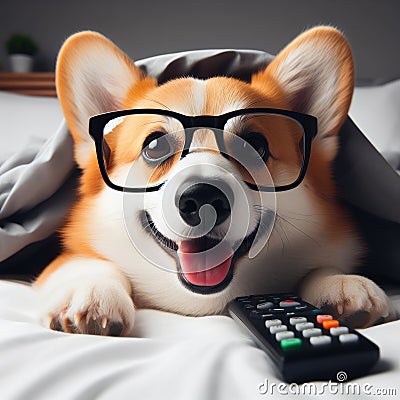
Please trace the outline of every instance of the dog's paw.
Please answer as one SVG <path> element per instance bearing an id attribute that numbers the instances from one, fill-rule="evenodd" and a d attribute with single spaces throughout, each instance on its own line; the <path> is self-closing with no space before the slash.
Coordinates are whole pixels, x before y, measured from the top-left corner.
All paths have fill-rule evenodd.
<path id="1" fill-rule="evenodd" d="M 78 285 L 67 285 L 60 286 L 51 298 L 47 296 L 42 303 L 44 305 L 41 315 L 42 324 L 54 330 L 72 333 L 95 334 L 99 335 L 122 336 L 128 334 L 133 327 L 135 311 L 132 299 L 131 298 L 124 287 L 116 282 L 103 282 L 92 283 L 83 282 Z"/>
<path id="2" fill-rule="evenodd" d="M 390 304 L 388 299 L 384 292 L 372 281 L 364 277 L 356 275 L 334 275 L 330 276 L 320 277 L 318 280 L 314 280 L 312 286 L 309 286 L 303 296 L 305 300 L 318 307 L 342 321 L 347 325 L 353 328 L 367 327 L 389 316 L 390 310 Z"/>

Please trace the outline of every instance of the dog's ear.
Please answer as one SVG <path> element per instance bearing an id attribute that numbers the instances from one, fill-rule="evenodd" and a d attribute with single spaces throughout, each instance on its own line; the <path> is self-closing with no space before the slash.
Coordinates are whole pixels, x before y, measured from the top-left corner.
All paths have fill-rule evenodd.
<path id="1" fill-rule="evenodd" d="M 144 74 L 127 56 L 105 37 L 95 32 L 85 31 L 69 37 L 61 49 L 57 60 L 56 79 L 57 92 L 67 123 L 75 140 L 75 158 L 80 166 L 84 167 L 94 150 L 94 144 L 88 133 L 88 122 L 90 117 L 96 114 L 122 109 L 128 93 L 133 85 L 144 78 Z"/>
<path id="2" fill-rule="evenodd" d="M 354 87 L 354 66 L 350 47 L 344 36 L 336 28 L 320 26 L 307 31 L 300 35 L 282 51 L 277 56 L 265 70 L 253 76 L 251 84 L 264 91 L 271 80 L 276 82 L 282 91 L 288 106 L 291 110 L 313 115 L 318 118 L 318 130 L 317 143 L 323 147 L 330 159 L 336 155 L 337 139 L 335 135 L 346 118 L 350 105 Z"/>

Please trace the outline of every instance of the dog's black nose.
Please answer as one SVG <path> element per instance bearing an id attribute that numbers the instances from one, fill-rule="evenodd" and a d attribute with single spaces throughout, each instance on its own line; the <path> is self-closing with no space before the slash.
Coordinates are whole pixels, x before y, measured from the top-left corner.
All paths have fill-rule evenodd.
<path id="1" fill-rule="evenodd" d="M 222 223 L 227 219 L 231 212 L 231 206 L 227 196 L 228 195 L 232 200 L 232 196 L 230 189 L 226 189 L 229 193 L 226 194 L 216 186 L 205 183 L 200 183 L 198 184 L 194 184 L 188 187 L 179 197 L 178 202 L 177 200 L 180 215 L 187 224 L 191 226 L 197 226 L 201 221 L 199 213 L 201 206 L 209 204 L 214 208 L 216 213 L 216 220 L 215 225 L 218 225 Z"/>

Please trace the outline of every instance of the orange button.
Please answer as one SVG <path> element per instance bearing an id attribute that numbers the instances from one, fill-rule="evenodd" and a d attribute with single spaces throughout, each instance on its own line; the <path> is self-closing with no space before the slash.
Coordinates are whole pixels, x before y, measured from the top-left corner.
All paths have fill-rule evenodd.
<path id="1" fill-rule="evenodd" d="M 333 319 L 332 315 L 317 315 L 316 319 L 319 324 L 323 323 L 323 321 L 332 320 L 333 320 Z"/>
<path id="2" fill-rule="evenodd" d="M 339 321 L 337 320 L 325 320 L 327 321 L 323 321 L 322 324 L 324 329 L 329 329 L 334 327 L 338 327 L 339 325 Z"/>

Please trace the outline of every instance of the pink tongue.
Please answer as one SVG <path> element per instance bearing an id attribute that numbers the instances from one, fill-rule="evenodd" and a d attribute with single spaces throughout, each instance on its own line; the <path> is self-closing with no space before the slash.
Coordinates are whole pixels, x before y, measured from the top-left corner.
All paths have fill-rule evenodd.
<path id="1" fill-rule="evenodd" d="M 200 286 L 213 286 L 217 285 L 223 281 L 227 275 L 229 271 L 233 255 L 233 251 L 229 245 L 221 243 L 218 244 L 218 254 L 215 254 L 216 250 L 214 248 L 207 250 L 202 250 L 198 248 L 195 241 L 190 240 L 188 241 L 183 241 L 180 245 L 177 254 L 178 254 L 182 270 L 185 277 L 190 283 Z"/>

